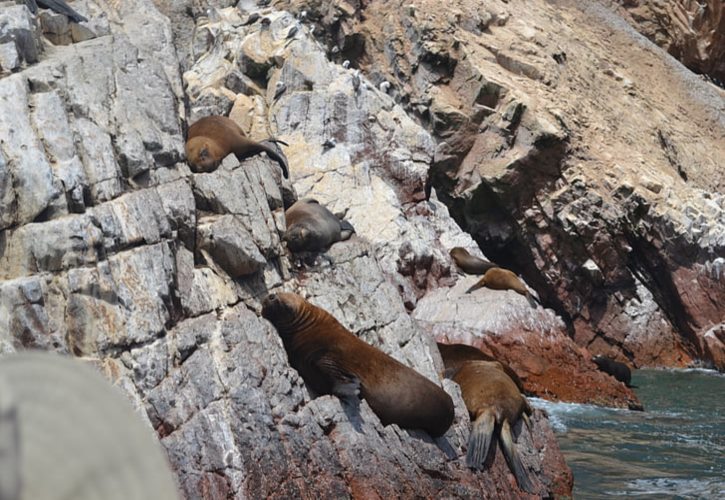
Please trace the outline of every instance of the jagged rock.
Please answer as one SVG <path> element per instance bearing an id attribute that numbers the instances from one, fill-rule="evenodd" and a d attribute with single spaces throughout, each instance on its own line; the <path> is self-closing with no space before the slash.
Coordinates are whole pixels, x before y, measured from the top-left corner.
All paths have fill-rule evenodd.
<path id="1" fill-rule="evenodd" d="M 254 244 L 250 233 L 246 230 L 241 222 L 235 216 L 227 215 L 219 217 L 204 218 L 199 221 L 197 239 L 197 247 L 201 253 L 207 252 L 210 257 L 217 263 L 233 278 L 237 278 L 257 272 L 265 266 L 266 260 Z"/>
<path id="2" fill-rule="evenodd" d="M 43 48 L 39 29 L 32 14 L 25 5 L 10 5 L 6 2 L 0 10 L 0 43 L 14 45 L 15 51 L 10 47 L 5 47 L 4 52 L 8 55 L 6 59 L 8 66 L 3 66 L 3 70 L 11 70 L 17 68 L 20 63 L 32 64 L 38 61 Z M 19 64 L 12 67 L 11 62 L 17 58 Z"/>
<path id="3" fill-rule="evenodd" d="M 644 35 L 679 60 L 686 66 L 696 72 L 708 75 L 722 84 L 725 80 L 725 8 L 719 0 L 707 0 L 703 2 L 697 2 L 678 0 L 667 2 L 660 2 L 649 0 L 617 0 L 622 4 L 626 19 Z"/>
<path id="4" fill-rule="evenodd" d="M 725 291 L 702 267 L 723 253 L 723 177 L 718 158 L 725 156 L 721 131 L 725 124 L 721 95 L 716 88 L 691 75 L 599 3 L 557 5 L 555 16 L 549 3 L 510 0 L 495 13 L 478 2 L 462 0 L 447 14 L 418 17 L 419 12 L 437 12 L 433 1 L 422 0 L 412 10 L 403 2 L 359 6 L 355 12 L 343 16 L 351 32 L 361 35 L 365 49 L 356 62 L 364 75 L 374 81 L 389 81 L 398 92 L 395 98 L 424 122 L 437 140 L 430 182 L 460 225 L 472 234 L 489 258 L 524 275 L 545 302 L 566 320 L 569 331 L 580 345 L 632 361 L 636 365 L 683 366 L 699 358 L 711 361 L 701 347 L 703 333 L 720 321 L 712 304 L 722 304 Z M 323 7 L 309 7 L 312 18 L 321 19 L 326 33 L 336 33 L 338 18 L 327 25 Z M 482 26 L 451 23 L 449 18 L 479 20 Z M 291 0 L 282 2 L 298 13 L 304 3 Z M 612 32 L 604 44 L 600 43 L 600 28 Z M 592 274 L 584 265 L 591 261 L 602 271 Z M 717 24 L 720 7 L 709 10 Z M 678 1 L 662 9 L 682 9 Z M 560 33 L 553 39 L 546 33 Z"/>

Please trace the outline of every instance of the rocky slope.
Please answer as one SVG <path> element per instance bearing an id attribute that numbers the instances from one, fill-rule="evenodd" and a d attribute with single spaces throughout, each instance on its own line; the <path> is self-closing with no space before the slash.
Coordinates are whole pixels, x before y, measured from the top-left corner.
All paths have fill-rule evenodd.
<path id="1" fill-rule="evenodd" d="M 637 407 L 633 392 L 595 369 L 588 350 L 624 356 L 636 364 L 684 364 L 697 357 L 725 364 L 721 318 L 723 262 L 722 133 L 722 96 L 682 70 L 596 3 L 466 2 L 444 12 L 434 2 L 279 2 L 264 8 L 252 2 L 167 2 L 98 0 L 72 3 L 89 18 L 90 40 L 66 46 L 48 46 L 32 16 L 21 6 L 1 11 L 0 36 L 0 89 L 0 352 L 30 347 L 55 350 L 94 360 L 125 390 L 158 433 L 188 498 L 330 496 L 345 497 L 478 496 L 521 498 L 499 450 L 489 472 L 473 474 L 462 463 L 469 423 L 456 384 L 444 381 L 460 412 L 452 429 L 440 439 L 381 425 L 365 403 L 354 409 L 329 396 L 313 398 L 288 362 L 275 329 L 259 317 L 260 301 L 271 289 L 296 290 L 330 312 L 355 333 L 437 382 L 441 366 L 433 339 L 474 344 L 506 360 L 520 372 L 528 391 L 549 398 Z M 240 164 L 231 157 L 214 173 L 193 174 L 184 162 L 183 137 L 188 124 L 207 114 L 230 114 L 255 140 L 273 136 L 286 140 L 292 182 L 282 180 L 277 165 L 261 156 Z M 358 234 L 312 262 L 290 258 L 281 243 L 284 205 L 297 196 L 313 196 L 352 222 Z M 463 296 L 474 279 L 458 276 L 446 252 L 455 245 L 480 253 L 477 242 L 491 258 L 524 274 L 548 308 L 533 308 L 516 293 L 485 290 Z M 536 412 L 533 433 L 521 431 L 518 440 L 541 495 L 569 495 L 572 480 L 543 413 Z M 655 75 L 671 93 L 646 85 Z"/>
<path id="2" fill-rule="evenodd" d="M 472 244 L 438 201 L 425 201 L 425 181 L 435 145 L 429 134 L 365 79 L 358 94 L 352 83 L 353 74 L 332 62 L 305 29 L 289 34 L 297 24 L 288 12 L 263 11 L 269 23 L 232 8 L 197 17 L 189 39 L 193 44 L 187 54 L 175 49 L 174 25 L 148 1 L 75 3 L 74 7 L 108 30 L 87 41 L 56 47 L 43 42 L 33 17 L 22 6 L 10 10 L 27 24 L 17 23 L 7 50 L 19 54 L 30 39 L 38 54 L 5 69 L 0 86 L 0 353 L 34 347 L 66 353 L 91 361 L 126 392 L 160 437 L 187 498 L 477 496 L 483 491 L 495 498 L 517 498 L 521 495 L 499 449 L 488 471 L 474 474 L 463 464 L 469 423 L 457 385 L 439 378 L 442 367 L 433 339 L 408 314 L 404 305 L 417 302 L 423 283 L 452 280 L 443 242 Z M 422 432 L 382 426 L 365 402 L 353 408 L 330 396 L 314 398 L 289 364 L 277 332 L 259 316 L 261 298 L 275 289 L 295 290 L 329 311 L 353 332 L 444 386 L 457 403 L 457 421 L 444 437 L 434 440 Z M 279 136 L 287 141 L 294 186 L 281 178 L 277 164 L 259 156 L 239 164 L 232 156 L 214 173 L 193 174 L 184 161 L 183 136 L 189 122 L 209 113 L 230 113 L 255 137 Z M 313 194 L 336 211 L 346 211 L 359 236 L 335 246 L 314 262 L 291 259 L 281 244 L 284 206 L 297 194 Z M 570 495 L 572 479 L 543 412 L 535 412 L 532 431 L 519 429 L 519 449 L 541 495 Z"/>
<path id="3" fill-rule="evenodd" d="M 683 366 L 698 360 L 725 370 L 721 330 L 725 292 L 722 270 L 725 255 L 724 94 L 720 89 L 692 75 L 599 2 L 510 1 L 506 2 L 457 2 L 455 7 L 442 12 L 433 1 L 369 3 L 353 11 L 343 2 L 325 8 L 314 2 L 279 2 L 307 13 L 321 28 L 331 53 L 348 58 L 376 83 L 391 82 L 390 93 L 425 125 L 438 141 L 431 170 L 432 183 L 456 220 L 469 232 L 490 258 L 523 274 L 549 307 L 562 316 L 573 339 L 593 352 L 614 356 L 638 366 Z"/>
<path id="4" fill-rule="evenodd" d="M 695 72 L 706 75 L 715 80 L 722 86 L 725 82 L 725 4 L 719 0 L 696 1 L 692 0 L 679 0 L 664 2 L 653 0 L 617 0 L 622 6 L 621 13 L 637 30 Z"/>

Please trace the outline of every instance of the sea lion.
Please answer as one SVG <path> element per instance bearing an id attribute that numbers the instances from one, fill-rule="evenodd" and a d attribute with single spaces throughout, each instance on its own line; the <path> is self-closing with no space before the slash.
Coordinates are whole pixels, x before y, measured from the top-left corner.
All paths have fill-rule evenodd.
<path id="1" fill-rule="evenodd" d="M 353 226 L 349 222 L 339 218 L 314 199 L 306 198 L 297 201 L 285 211 L 285 216 L 287 228 L 283 238 L 291 252 L 309 251 L 313 252 L 325 250 L 335 242 L 348 239 L 355 231 Z"/>
<path id="2" fill-rule="evenodd" d="M 631 381 L 631 370 L 626 364 L 614 360 L 605 356 L 597 355 L 592 358 L 592 360 L 600 370 L 612 376 L 619 381 L 624 383 L 628 387 L 635 387 L 630 385 Z"/>
<path id="3" fill-rule="evenodd" d="M 516 274 L 509 270 L 498 267 L 495 267 L 488 270 L 479 281 L 468 289 L 465 293 L 470 293 L 480 288 L 485 287 L 496 290 L 512 290 L 526 297 L 534 308 L 539 301 L 537 298 L 530 294 L 524 283 L 520 280 Z"/>
<path id="4" fill-rule="evenodd" d="M 481 275 L 485 274 L 488 270 L 495 267 L 500 267 L 495 264 L 472 255 L 463 247 L 455 247 L 448 252 L 455 263 L 460 270 L 468 274 Z"/>
<path id="5" fill-rule="evenodd" d="M 297 370 L 313 391 L 319 394 L 333 394 L 339 397 L 362 396 L 384 425 L 393 423 L 405 428 L 426 430 L 433 437 L 443 435 L 454 420 L 454 406 L 451 398 L 443 389 L 412 369 L 358 338 L 344 327 L 330 314 L 293 293 L 275 293 L 266 297 L 263 302 L 262 315 L 274 325 L 282 338 L 291 366 Z"/>
<path id="6" fill-rule="evenodd" d="M 469 439 L 466 460 L 467 466 L 473 469 L 482 469 L 488 454 L 494 433 L 497 429 L 503 453 L 509 466 L 515 477 L 520 488 L 530 493 L 536 493 L 525 468 L 516 451 L 511 428 L 520 418 L 531 414 L 532 410 L 527 400 L 519 391 L 514 383 L 504 372 L 500 364 L 496 362 L 480 361 L 469 361 L 462 364 L 456 369 L 445 372 L 460 386 L 463 398 L 472 420 L 472 427 Z"/>
<path id="7" fill-rule="evenodd" d="M 239 161 L 264 152 L 272 159 L 278 162 L 286 179 L 289 175 L 289 169 L 285 156 L 266 144 L 253 141 L 247 138 L 241 128 L 231 119 L 221 116 L 208 116 L 197 121 L 189 128 L 185 147 L 188 163 L 198 172 L 210 172 L 217 168 L 224 158 L 233 152 Z M 288 145 L 277 139 L 271 138 L 268 141 Z"/>
<path id="8" fill-rule="evenodd" d="M 464 363 L 470 361 L 492 361 L 497 362 L 501 365 L 503 370 L 511 379 L 516 385 L 520 392 L 525 393 L 522 381 L 514 370 L 507 364 L 489 355 L 474 347 L 463 344 L 447 344 L 437 343 L 438 348 L 440 353 L 446 370 L 453 370 L 457 369 Z"/>

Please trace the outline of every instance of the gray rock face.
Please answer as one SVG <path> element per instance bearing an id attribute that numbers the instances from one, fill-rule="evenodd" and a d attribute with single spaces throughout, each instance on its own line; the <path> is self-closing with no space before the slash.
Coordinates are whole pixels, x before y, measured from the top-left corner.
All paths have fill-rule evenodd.
<path id="1" fill-rule="evenodd" d="M 352 73 L 333 64 L 309 34 L 288 12 L 262 11 L 272 23 L 266 28 L 261 20 L 246 25 L 238 8 L 214 11 L 196 27 L 209 35 L 191 60 L 178 61 L 169 22 L 148 0 L 104 4 L 87 14 L 112 19 L 111 34 L 44 52 L 36 63 L 0 80 L 0 195 L 0 353 L 37 347 L 89 358 L 126 393 L 163 443 L 185 497 L 191 498 L 480 496 L 515 498 L 520 496 L 500 450 L 488 471 L 474 474 L 463 464 L 469 421 L 456 384 L 440 380 L 441 362 L 432 338 L 407 313 L 429 289 L 452 279 L 446 248 L 459 244 L 473 247 L 472 240 L 456 226 L 441 203 L 424 199 L 427 171 L 435 150 L 433 140 L 391 98 L 366 81 L 355 89 Z M 290 365 L 275 329 L 259 316 L 261 299 L 272 290 L 299 292 L 328 311 L 354 333 L 444 387 L 456 401 L 457 420 L 443 437 L 433 440 L 423 432 L 382 425 L 364 401 L 354 405 L 331 396 L 314 397 Z M 261 155 L 240 164 L 232 155 L 213 173 L 192 174 L 183 160 L 184 99 L 192 117 L 229 111 L 246 116 L 251 138 L 279 137 L 286 141 L 294 186 L 280 178 L 277 164 Z M 358 234 L 310 262 L 289 257 L 281 243 L 284 207 L 296 193 L 317 198 L 352 222 Z M 571 478 L 544 414 L 535 413 L 532 432 L 521 428 L 518 447 L 541 495 L 571 492 Z M 241 99 L 228 85 L 254 94 Z"/>

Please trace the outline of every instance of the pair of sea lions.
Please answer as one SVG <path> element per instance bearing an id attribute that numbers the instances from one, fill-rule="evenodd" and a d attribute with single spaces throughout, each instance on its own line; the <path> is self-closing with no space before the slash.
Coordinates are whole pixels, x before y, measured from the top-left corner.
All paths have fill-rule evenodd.
<path id="1" fill-rule="evenodd" d="M 452 399 L 443 389 L 415 371 L 355 336 L 326 311 L 309 303 L 300 296 L 292 293 L 276 293 L 264 298 L 262 315 L 272 323 L 280 334 L 292 367 L 298 371 L 312 390 L 319 394 L 333 394 L 343 398 L 358 395 L 365 399 L 384 425 L 396 424 L 404 428 L 421 429 L 436 437 L 445 433 L 454 420 L 454 407 Z"/>
<path id="2" fill-rule="evenodd" d="M 521 382 L 514 373 L 515 378 L 508 374 L 514 370 L 499 362 L 480 359 L 489 357 L 471 346 L 438 344 L 446 371 L 446 375 L 459 384 L 463 398 L 472 420 L 472 427 L 469 439 L 466 460 L 467 466 L 473 469 L 482 469 L 487 458 L 494 435 L 498 434 L 504 456 L 521 489 L 531 493 L 536 491 L 516 450 L 511 428 L 521 417 L 529 427 L 528 416 L 533 412 L 527 400 L 520 392 Z"/>
<path id="3" fill-rule="evenodd" d="M 351 224 L 335 215 L 314 199 L 308 198 L 297 201 L 285 211 L 285 216 L 287 228 L 283 238 L 291 252 L 317 252 L 325 250 L 335 242 L 349 239 L 355 230 Z"/>
<path id="4" fill-rule="evenodd" d="M 264 152 L 272 159 L 278 162 L 285 178 L 289 178 L 289 167 L 285 156 L 263 142 L 256 142 L 246 137 L 241 128 L 231 119 L 221 116 L 208 116 L 197 121 L 189 128 L 185 147 L 188 163 L 198 172 L 210 172 L 217 168 L 225 157 L 233 153 L 239 161 Z M 280 140 L 271 137 L 267 142 L 287 144 Z"/>
<path id="5" fill-rule="evenodd" d="M 470 293 L 480 288 L 485 287 L 496 290 L 512 290 L 524 296 L 535 307 L 539 300 L 532 295 L 524 284 L 514 272 L 500 267 L 494 263 L 482 259 L 472 255 L 465 249 L 461 247 L 455 247 L 449 252 L 456 265 L 465 273 L 469 274 L 484 275 L 481 279 L 467 290 L 466 293 Z"/>

